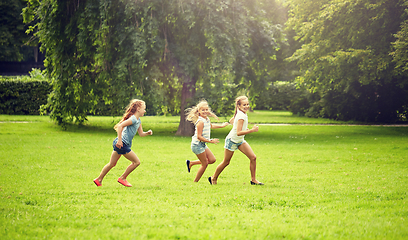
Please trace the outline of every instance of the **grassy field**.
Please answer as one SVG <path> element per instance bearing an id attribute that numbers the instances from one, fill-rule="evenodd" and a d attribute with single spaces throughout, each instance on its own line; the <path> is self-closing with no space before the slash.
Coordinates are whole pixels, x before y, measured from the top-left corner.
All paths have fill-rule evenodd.
<path id="1" fill-rule="evenodd" d="M 132 148 L 141 160 L 141 165 L 127 179 L 134 187 L 126 188 L 117 183 L 117 179 L 129 163 L 124 157 L 104 179 L 102 187 L 97 188 L 92 181 L 108 161 L 112 150 L 111 144 L 116 135 L 112 128 L 119 117 L 90 117 L 86 126 L 69 126 L 65 132 L 44 116 L 0 116 L 0 239 L 408 239 L 408 208 L 407 204 L 408 170 L 408 127 L 360 126 L 349 126 L 333 121 L 292 116 L 286 112 L 272 112 L 258 111 L 250 114 L 249 121 L 259 123 L 292 123 L 296 125 L 260 125 L 259 132 L 248 135 L 246 139 L 257 155 L 257 178 L 266 184 L 262 186 L 250 186 L 249 161 L 239 151 L 235 154 L 230 164 L 221 175 L 216 186 L 210 186 L 206 178 L 213 174 L 223 155 L 223 141 L 231 127 L 213 130 L 211 136 L 220 138 L 220 144 L 209 146 L 217 158 L 217 162 L 209 166 L 199 184 L 193 182 L 198 166 L 193 167 L 192 172 L 188 173 L 185 164 L 186 159 L 196 159 L 190 148 L 190 137 L 174 137 L 178 124 L 179 117 L 142 117 L 143 130 L 153 129 L 154 134 L 145 138 L 135 137 Z M 340 125 L 322 125 L 327 123 Z"/>

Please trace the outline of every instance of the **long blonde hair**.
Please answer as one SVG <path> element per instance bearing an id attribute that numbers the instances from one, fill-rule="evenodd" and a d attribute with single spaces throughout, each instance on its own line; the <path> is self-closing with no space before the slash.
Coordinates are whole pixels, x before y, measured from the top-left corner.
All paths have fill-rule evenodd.
<path id="1" fill-rule="evenodd" d="M 245 100 L 247 100 L 249 99 L 245 96 L 240 96 L 236 98 L 235 101 L 235 111 L 234 118 L 236 115 L 238 110 L 238 106 L 242 104 L 240 103 Z"/>
<path id="2" fill-rule="evenodd" d="M 118 125 L 122 123 L 124 121 L 128 119 L 133 115 L 135 114 L 137 110 L 141 108 L 146 103 L 142 100 L 136 99 L 134 99 L 130 101 L 130 102 L 127 106 L 124 113 L 122 118 L 119 123 L 114 126 L 114 129 L 117 130 Z"/>
<path id="3" fill-rule="evenodd" d="M 199 111 L 202 107 L 207 106 L 208 106 L 209 110 L 209 115 L 219 120 L 217 116 L 212 112 L 210 106 L 209 108 L 208 102 L 204 99 L 202 99 L 197 105 L 191 108 L 186 109 L 186 120 L 191 122 L 195 124 L 198 119 L 199 115 Z"/>

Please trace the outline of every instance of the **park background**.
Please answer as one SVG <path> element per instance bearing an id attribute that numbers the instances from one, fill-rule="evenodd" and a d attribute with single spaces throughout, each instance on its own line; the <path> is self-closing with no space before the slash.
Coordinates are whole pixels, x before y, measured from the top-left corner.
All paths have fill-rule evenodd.
<path id="1" fill-rule="evenodd" d="M 77 1 L 73 0 L 0 0 L 1 24 L 0 130 L 2 159 L 0 177 L 2 238 L 49 238 L 208 239 L 273 239 L 277 238 L 336 239 L 406 239 L 407 134 L 408 88 L 407 0 L 317 0 L 313 1 L 277 0 L 196 1 L 192 0 L 102 0 Z M 184 167 L 184 159 L 192 157 L 188 147 L 193 126 L 184 120 L 184 110 L 204 97 L 216 114 L 226 121 L 233 113 L 235 97 L 239 95 L 247 95 L 251 102 L 250 123 L 260 125 L 260 133 L 246 136 L 258 157 L 258 176 L 267 185 L 260 189 L 248 186 L 248 161 L 238 154 L 217 187 L 213 189 L 203 181 L 194 185 Z M 111 150 L 109 142 L 115 137 L 113 126 L 132 97 L 146 100 L 148 115 L 142 119 L 144 128 L 153 128 L 154 137 L 138 139 L 138 152 L 143 164 L 130 178 L 135 187 L 130 190 L 121 188 L 113 179 L 127 163 L 123 161 L 107 178 L 102 189 L 95 188 L 90 180 L 98 174 Z M 222 144 L 211 146 L 219 162 L 222 157 Z M 215 131 L 214 136 L 224 140 L 229 128 Z M 213 173 L 215 166 L 210 166 L 205 174 Z"/>

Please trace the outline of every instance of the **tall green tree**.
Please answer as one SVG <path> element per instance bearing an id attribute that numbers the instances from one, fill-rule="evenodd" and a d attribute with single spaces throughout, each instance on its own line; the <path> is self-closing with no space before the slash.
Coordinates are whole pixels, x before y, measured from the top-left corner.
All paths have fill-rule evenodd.
<path id="1" fill-rule="evenodd" d="M 391 54 L 396 65 L 395 68 L 397 75 L 401 75 L 404 80 L 400 83 L 403 85 L 408 85 L 408 20 L 405 20 L 401 23 L 399 31 L 394 35 L 396 39 L 395 42 L 392 43 L 394 51 Z M 408 0 L 405 0 L 403 4 L 404 10 L 404 19 L 408 19 Z"/>
<path id="2" fill-rule="evenodd" d="M 27 54 L 23 47 L 27 42 L 29 40 L 29 36 L 24 32 L 27 30 L 27 26 L 23 22 L 23 18 L 21 14 L 22 9 L 25 5 L 23 0 L 0 0 L 0 61 L 20 61 L 27 60 L 24 55 L 33 55 L 32 51 Z"/>
<path id="3" fill-rule="evenodd" d="M 154 65 L 166 70 L 160 72 L 164 75 L 172 75 L 166 79 L 177 77 L 182 85 L 181 92 L 180 112 L 181 118 L 177 134 L 182 135 L 191 135 L 193 130 L 192 126 L 184 120 L 184 109 L 191 106 L 198 97 L 209 98 L 211 106 L 218 112 L 232 105 L 233 100 L 239 89 L 246 89 L 250 91 L 257 82 L 270 80 L 262 77 L 268 69 L 268 64 L 271 65 L 279 43 L 282 37 L 279 25 L 272 21 L 272 13 L 271 1 L 179 1 L 175 2 L 167 1 L 162 3 L 165 10 L 160 15 L 166 17 L 159 27 L 160 31 L 159 38 L 164 45 L 162 55 Z"/>
<path id="4" fill-rule="evenodd" d="M 298 79 L 299 84 L 305 86 L 312 92 L 318 93 L 321 99 L 313 105 L 310 115 L 347 120 L 376 121 L 387 122 L 397 120 L 407 101 L 407 88 L 401 85 L 402 78 L 395 75 L 395 64 L 392 60 L 392 43 L 396 40 L 395 35 L 400 29 L 401 23 L 407 18 L 401 5 L 403 1 L 397 0 L 323 0 L 310 1 L 289 0 L 290 15 L 288 26 L 296 31 L 298 40 L 304 45 L 291 56 L 290 60 L 297 62 L 302 74 Z"/>
<path id="5" fill-rule="evenodd" d="M 28 5 L 24 12 L 26 21 L 38 20 L 38 22 L 34 31 L 42 45 L 42 49 L 46 51 L 45 65 L 49 76 L 52 80 L 53 90 L 49 98 L 50 117 L 63 125 L 71 121 L 75 121 L 81 123 L 85 121 L 87 114 L 96 112 L 101 103 L 112 105 L 112 114 L 117 114 L 122 111 L 120 106 L 126 106 L 130 98 L 150 95 L 143 90 L 145 78 L 143 70 L 146 64 L 146 54 L 151 46 L 155 33 L 152 27 L 152 21 L 147 21 L 152 3 L 128 1 L 89 0 L 85 1 L 65 0 L 46 0 L 42 1 L 34 0 L 29 0 Z"/>
<path id="6" fill-rule="evenodd" d="M 197 100 L 196 92 L 209 94 L 213 99 L 216 111 L 222 111 L 223 107 L 231 104 L 239 88 L 249 88 L 248 83 L 257 81 L 258 75 L 263 74 L 274 54 L 281 37 L 280 30 L 268 16 L 270 12 L 262 9 L 272 1 L 261 0 L 209 1 L 199 0 L 170 0 L 166 1 L 152 0 L 139 1 L 121 0 L 89 0 L 85 1 L 67 0 L 30 0 L 26 11 L 26 19 L 37 15 L 38 21 L 36 33 L 46 52 L 46 64 L 48 73 L 53 79 L 54 90 L 50 97 L 51 117 L 62 124 L 73 120 L 84 122 L 88 113 L 95 113 L 100 102 L 117 106 L 124 106 L 126 101 L 133 97 L 142 97 L 151 106 L 160 105 L 163 112 L 179 113 L 181 117 L 178 135 L 190 135 L 193 129 L 184 120 L 184 110 Z M 263 53 L 261 70 L 252 74 L 251 79 L 247 79 L 246 75 L 255 64 L 257 53 Z"/>

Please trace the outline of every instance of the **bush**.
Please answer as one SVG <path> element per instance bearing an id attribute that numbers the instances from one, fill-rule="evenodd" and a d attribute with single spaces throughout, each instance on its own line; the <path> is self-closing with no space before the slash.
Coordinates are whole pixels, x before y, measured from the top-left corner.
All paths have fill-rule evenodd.
<path id="1" fill-rule="evenodd" d="M 305 90 L 297 87 L 295 83 L 280 81 L 278 82 L 270 83 L 267 90 L 260 93 L 256 98 L 256 110 L 288 110 L 295 114 L 304 115 L 307 110 L 310 106 L 309 102 L 312 95 Z"/>
<path id="2" fill-rule="evenodd" d="M 40 114 L 40 107 L 47 103 L 48 96 L 52 89 L 50 82 L 44 77 L 40 70 L 34 69 L 29 76 L 9 77 L 0 77 L 0 114 L 21 115 L 36 115 Z"/>

